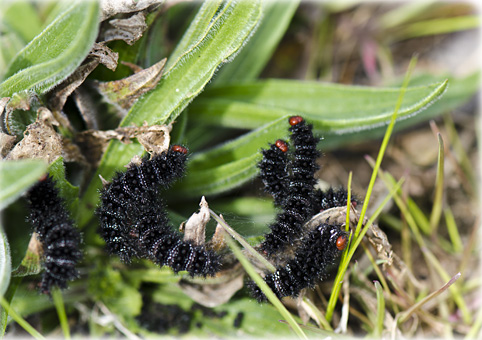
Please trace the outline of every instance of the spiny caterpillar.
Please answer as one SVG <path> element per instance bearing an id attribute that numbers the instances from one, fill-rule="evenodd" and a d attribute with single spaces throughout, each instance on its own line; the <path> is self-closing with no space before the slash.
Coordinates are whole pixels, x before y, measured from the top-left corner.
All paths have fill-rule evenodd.
<path id="1" fill-rule="evenodd" d="M 82 255 L 80 249 L 81 237 L 79 232 L 72 221 L 66 208 L 64 200 L 59 196 L 59 192 L 52 178 L 47 176 L 29 190 L 26 197 L 29 203 L 30 213 L 28 220 L 32 225 L 43 247 L 45 272 L 43 274 L 40 290 L 45 294 L 49 294 L 53 285 L 63 289 L 67 287 L 67 281 L 70 281 L 78 277 L 78 272 L 75 266 L 80 262 Z"/>
<path id="2" fill-rule="evenodd" d="M 168 188 L 175 179 L 181 177 L 185 170 L 185 164 L 187 157 L 187 149 L 181 146 L 173 145 L 168 151 L 155 155 L 150 159 L 145 158 L 139 165 L 132 164 L 126 172 L 118 172 L 114 177 L 111 183 L 101 190 L 101 204 L 96 212 L 100 221 L 100 235 L 105 241 L 109 252 L 117 255 L 125 262 L 130 262 L 132 257 L 150 259 L 162 266 L 169 266 L 176 272 L 186 270 L 193 276 L 198 275 L 204 276 L 213 275 L 220 270 L 220 258 L 215 252 L 208 250 L 203 245 L 196 245 L 188 241 L 183 241 L 180 234 L 175 232 L 168 219 L 164 204 L 160 196 L 160 189 Z"/>
<path id="3" fill-rule="evenodd" d="M 316 182 L 314 175 L 319 168 L 316 161 L 320 154 L 316 147 L 318 140 L 312 135 L 312 125 L 307 125 L 301 116 L 292 116 L 289 120 L 291 135 L 291 143 L 294 149 L 290 154 L 288 143 L 282 140 L 277 140 L 275 144 L 271 144 L 269 149 L 263 151 L 263 157 L 258 166 L 260 170 L 260 176 L 267 192 L 273 196 L 275 205 L 282 210 L 277 215 L 274 223 L 269 226 L 271 230 L 260 245 L 261 250 L 272 259 L 283 252 L 286 247 L 296 245 L 294 256 L 274 272 L 265 276 L 265 281 L 279 298 L 286 296 L 297 296 L 301 289 L 313 286 L 316 279 L 323 279 L 326 275 L 327 267 L 335 263 L 337 259 L 347 244 L 347 233 L 342 230 L 342 225 L 332 225 L 325 221 L 312 230 L 304 230 L 304 226 L 313 216 L 321 211 L 336 207 L 347 206 L 347 192 L 343 189 L 331 189 L 324 191 L 314 188 Z M 249 282 L 252 293 L 259 301 L 265 301 L 265 296 L 256 284 Z M 356 203 L 356 199 L 351 202 Z"/>

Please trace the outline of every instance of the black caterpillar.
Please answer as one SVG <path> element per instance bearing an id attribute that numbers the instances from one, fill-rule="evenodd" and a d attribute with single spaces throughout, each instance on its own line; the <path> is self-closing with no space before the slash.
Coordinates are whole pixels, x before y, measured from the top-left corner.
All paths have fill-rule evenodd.
<path id="1" fill-rule="evenodd" d="M 123 262 L 130 262 L 132 257 L 150 259 L 162 266 L 169 266 L 176 272 L 186 270 L 192 275 L 213 275 L 219 271 L 220 259 L 218 255 L 202 246 L 183 241 L 180 234 L 175 232 L 168 219 L 163 202 L 159 194 L 161 188 L 166 188 L 177 178 L 181 177 L 185 170 L 185 164 L 187 157 L 187 148 L 175 145 L 166 152 L 156 155 L 150 160 L 146 158 L 138 165 L 133 165 L 125 172 L 120 172 L 115 175 L 111 183 L 101 190 L 101 204 L 96 212 L 100 220 L 100 234 L 105 241 L 109 252 L 118 255 Z"/>
<path id="2" fill-rule="evenodd" d="M 47 176 L 29 190 L 26 197 L 29 203 L 30 213 L 28 220 L 33 226 L 43 247 L 45 272 L 43 274 L 40 289 L 43 294 L 50 294 L 51 288 L 56 286 L 62 289 L 66 288 L 67 282 L 73 280 L 78 277 L 78 272 L 75 266 L 80 262 L 82 255 L 80 249 L 81 237 L 79 232 L 72 221 L 66 208 L 64 200 L 59 196 L 59 192 L 52 178 Z"/>
<path id="3" fill-rule="evenodd" d="M 288 144 L 282 140 L 278 140 L 267 149 L 263 151 L 263 158 L 259 164 L 261 178 L 265 186 L 265 190 L 273 196 L 275 205 L 282 210 L 276 217 L 275 222 L 269 226 L 271 230 L 260 247 L 263 252 L 272 258 L 279 254 L 288 246 L 292 246 L 297 243 L 294 257 L 283 266 L 277 268 L 276 272 L 265 276 L 265 281 L 279 298 L 286 296 L 297 296 L 301 289 L 312 286 L 316 279 L 323 279 L 326 274 L 327 267 L 333 264 L 346 246 L 347 240 L 347 233 L 341 229 L 342 225 L 333 225 L 324 223 L 310 231 L 304 231 L 303 227 L 314 215 L 324 210 L 336 207 L 342 207 L 347 205 L 347 191 L 343 188 L 324 191 L 314 188 L 315 183 L 314 174 L 319 168 L 316 163 L 316 159 L 320 154 L 316 147 L 318 140 L 312 135 L 312 126 L 306 124 L 303 118 L 299 116 L 294 116 L 289 119 L 291 135 L 291 142 L 294 147 L 293 154 L 289 154 Z M 254 282 L 249 282 L 253 296 L 262 302 L 266 299 L 263 293 Z M 351 202 L 356 205 L 356 198 Z"/>
<path id="4" fill-rule="evenodd" d="M 332 266 L 345 247 L 348 239 L 345 231 L 341 230 L 340 225 L 322 224 L 310 232 L 296 252 L 294 258 L 289 261 L 285 266 L 277 268 L 275 272 L 265 276 L 264 280 L 278 298 L 289 296 L 296 297 L 302 289 L 314 286 L 315 280 L 325 278 L 327 271 L 327 267 Z M 249 284 L 252 294 L 257 300 L 261 302 L 267 299 L 259 287 L 251 281 Z"/>
<path id="5" fill-rule="evenodd" d="M 343 189 L 330 189 L 325 192 L 313 188 L 316 182 L 314 175 L 319 168 L 315 161 L 321 154 L 316 148 L 318 140 L 312 135 L 312 125 L 307 125 L 301 116 L 294 116 L 289 119 L 291 135 L 291 141 L 294 147 L 293 154 L 289 155 L 288 144 L 282 140 L 278 140 L 267 150 L 263 150 L 263 158 L 259 164 L 261 178 L 265 186 L 265 190 L 273 196 L 275 205 L 283 210 L 277 216 L 275 222 L 269 226 L 271 232 L 265 235 L 265 240 L 261 245 L 261 249 L 268 255 L 272 255 L 280 251 L 298 239 L 305 223 L 320 211 L 339 206 L 347 206 L 347 192 Z M 293 156 L 290 161 L 289 156 Z"/>

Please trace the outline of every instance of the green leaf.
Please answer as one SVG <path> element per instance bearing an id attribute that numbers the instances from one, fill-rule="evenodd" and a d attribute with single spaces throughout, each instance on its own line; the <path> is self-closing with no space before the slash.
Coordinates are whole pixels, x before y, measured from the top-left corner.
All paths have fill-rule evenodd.
<path id="1" fill-rule="evenodd" d="M 300 114 L 313 123 L 315 133 L 332 132 L 340 133 L 362 130 L 385 124 L 389 121 L 399 92 L 399 88 L 380 88 L 342 85 L 316 82 L 304 82 L 278 79 L 234 85 L 229 85 L 207 89 L 199 98 L 190 105 L 190 118 L 194 124 L 201 123 L 231 127 L 252 129 L 285 115 Z M 447 88 L 447 80 L 429 85 L 408 87 L 399 115 L 400 119 L 409 117 L 418 113 L 440 97 Z"/>
<path id="2" fill-rule="evenodd" d="M 239 54 L 238 54 L 233 62 L 223 67 L 214 79 L 214 85 L 253 80 L 257 78 L 271 57 L 279 42 L 285 33 L 299 4 L 298 0 L 290 1 L 275 1 L 263 2 L 263 17 L 259 26 L 253 36 Z"/>
<path id="3" fill-rule="evenodd" d="M 47 164 L 41 160 L 21 159 L 23 160 L 5 161 L 0 162 L 0 211 L 22 195 L 32 185 L 47 171 Z"/>
<path id="4" fill-rule="evenodd" d="M 188 165 L 187 176 L 180 182 L 175 185 L 175 189 L 172 195 L 186 197 L 196 197 L 224 192 L 240 185 L 257 175 L 258 171 L 257 164 L 261 158 L 260 148 L 268 146 L 268 142 L 272 142 L 277 139 L 287 137 L 289 133 L 287 128 L 288 122 L 288 116 L 284 116 L 249 133 L 239 138 L 205 152 L 198 153 L 193 156 Z"/>
<path id="5" fill-rule="evenodd" d="M 287 114 L 301 114 L 315 126 L 315 133 L 365 129 L 382 124 L 391 119 L 394 104 L 399 94 L 399 89 L 378 89 L 315 83 L 306 83 L 280 80 L 254 83 L 250 86 L 240 85 L 227 86 L 206 91 L 209 96 L 216 97 L 210 101 L 216 103 L 234 102 L 235 109 L 228 105 L 218 110 L 215 104 L 203 108 L 210 113 L 201 113 L 204 119 L 197 122 L 218 124 L 248 128 L 252 128 L 253 122 L 259 125 L 278 117 L 283 116 L 266 125 L 233 141 L 194 156 L 188 166 L 188 175 L 176 187 L 175 195 L 192 197 L 222 193 L 245 183 L 258 174 L 257 164 L 261 158 L 260 148 L 267 147 L 268 143 L 280 138 L 286 138 L 288 133 Z M 447 85 L 447 81 L 431 85 L 408 88 L 399 115 L 407 117 L 419 112 L 443 93 Z M 197 117 L 195 113 L 189 116 L 195 121 Z M 192 107 L 196 107 L 195 102 L 190 107 L 190 113 Z"/>
<path id="6" fill-rule="evenodd" d="M 6 73 L 5 77 L 9 77 L 0 86 L 0 97 L 9 97 L 14 93 L 28 90 L 43 93 L 59 83 L 74 71 L 86 57 L 95 41 L 98 32 L 99 8 L 98 1 L 81 1 L 75 3 L 59 16 L 40 34 L 25 47 L 15 58 Z"/>
<path id="7" fill-rule="evenodd" d="M 120 126 L 141 125 L 145 120 L 149 124 L 173 122 L 192 99 L 200 93 L 212 77 L 219 66 L 234 57 L 252 33 L 260 19 L 261 13 L 261 3 L 257 1 L 245 1 L 237 2 L 229 1 L 224 3 L 214 2 L 218 6 L 215 10 L 213 2 L 204 2 L 198 14 L 180 43 L 186 49 L 181 52 L 176 50 L 168 60 L 165 73 L 157 87 L 142 97 L 136 102 L 122 122 Z M 83 226 L 92 214 L 87 213 L 96 202 L 101 182 L 96 178 L 100 174 L 108 180 L 113 174 L 115 169 L 119 169 L 130 161 L 133 155 L 143 152 L 138 144 L 124 145 L 114 141 L 109 144 L 94 179 L 84 195 L 80 208 L 80 225 Z"/>
<path id="8" fill-rule="evenodd" d="M 9 32 L 4 34 L 0 35 L 0 46 L 2 47 L 0 50 L 0 79 L 3 79 L 3 77 L 8 65 L 15 56 L 24 46 L 24 45 L 20 37 L 16 34 L 12 32 Z"/>
<path id="9" fill-rule="evenodd" d="M 67 206 L 73 214 L 76 210 L 78 203 L 79 188 L 71 184 L 65 177 L 65 169 L 63 161 L 63 157 L 60 157 L 50 164 L 49 169 L 49 175 L 53 177 L 55 181 L 56 188 L 58 188 L 60 195 L 65 201 Z"/>
<path id="10" fill-rule="evenodd" d="M 39 16 L 32 3 L 25 1 L 16 1 L 8 4 L 8 5 L 4 10 L 2 14 L 2 23 L 6 25 L 9 29 L 19 35 L 23 40 L 25 45 L 31 40 L 41 31 L 42 23 Z"/>
<path id="11" fill-rule="evenodd" d="M 261 13 L 261 4 L 257 1 L 236 2 L 223 2 L 217 9 L 212 18 L 214 9 L 212 2 L 205 2 L 200 10 L 201 17 L 197 16 L 179 44 L 187 47 L 179 57 L 177 51 L 170 57 L 165 70 L 165 74 L 157 87 L 139 99 L 122 122 L 120 126 L 126 126 L 134 124 L 141 124 L 146 120 L 149 124 L 169 122 L 173 121 L 192 99 L 197 96 L 212 77 L 217 68 L 235 55 L 250 36 L 260 19 Z M 205 12 L 206 7 L 210 10 Z"/>
<path id="12" fill-rule="evenodd" d="M 480 17 L 477 15 L 469 15 L 465 16 L 459 16 L 448 18 L 440 18 L 417 22 L 409 24 L 395 33 L 395 37 L 399 40 L 402 40 L 431 35 L 443 34 L 472 29 L 480 28 Z"/>
<path id="13" fill-rule="evenodd" d="M 434 102 L 424 110 L 416 115 L 412 116 L 408 119 L 398 121 L 393 131 L 400 131 L 409 127 L 428 120 L 455 109 L 465 103 L 477 92 L 480 87 L 480 73 L 476 72 L 462 79 L 449 77 L 448 76 L 449 84 L 448 88 L 441 98 Z M 354 131 L 340 135 L 332 135 L 324 134 L 323 150 L 333 149 L 343 144 L 347 144 L 363 140 L 363 141 L 380 138 L 384 135 L 386 128 L 384 125 L 373 129 L 361 131 Z M 415 84 L 428 83 L 435 80 L 434 76 L 424 75 L 420 75 L 412 80 L 410 84 Z"/>
<path id="14" fill-rule="evenodd" d="M 117 315 L 124 317 L 137 315 L 140 313 L 142 305 L 142 297 L 138 289 L 138 284 L 134 286 L 131 282 L 126 281 L 122 276 L 120 272 L 104 265 L 99 265 L 89 273 L 89 284 L 88 289 L 89 293 L 95 300 L 104 302 L 109 309 Z"/>
<path id="15" fill-rule="evenodd" d="M 11 271 L 11 261 L 9 244 L 4 230 L 0 220 L 0 296 L 3 296 L 7 289 L 10 281 Z"/>

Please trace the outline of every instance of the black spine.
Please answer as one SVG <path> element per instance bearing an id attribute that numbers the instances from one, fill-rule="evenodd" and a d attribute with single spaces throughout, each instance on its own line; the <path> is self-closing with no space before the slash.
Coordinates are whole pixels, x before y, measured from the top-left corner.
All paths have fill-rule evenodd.
<path id="1" fill-rule="evenodd" d="M 78 277 L 78 272 L 75 267 L 80 262 L 82 255 L 80 249 L 81 237 L 79 232 L 72 221 L 66 208 L 64 200 L 59 196 L 59 192 L 52 178 L 47 177 L 31 188 L 27 194 L 27 199 L 29 203 L 30 213 L 28 220 L 32 224 L 44 251 L 44 261 L 45 271 L 43 275 L 40 289 L 42 293 L 49 294 L 53 285 L 63 289 L 67 287 L 67 281 L 73 280 Z"/>
<path id="2" fill-rule="evenodd" d="M 109 252 L 118 255 L 124 262 L 128 262 L 134 257 L 151 259 L 160 265 L 170 266 L 175 272 L 186 270 L 192 275 L 213 275 L 219 270 L 220 260 L 216 253 L 206 250 L 204 246 L 197 246 L 182 240 L 181 236 L 170 224 L 161 198 L 159 194 L 159 189 L 169 187 L 175 179 L 181 177 L 185 170 L 186 154 L 176 151 L 171 147 L 167 152 L 157 155 L 150 160 L 144 159 L 140 165 L 133 165 L 124 173 L 116 174 L 110 185 L 103 189 L 101 193 L 101 204 L 97 211 L 100 221 L 100 234 L 105 241 Z"/>
<path id="3" fill-rule="evenodd" d="M 261 245 L 261 249 L 269 255 L 281 250 L 286 246 L 292 243 L 299 235 L 305 222 L 313 215 L 314 211 L 313 203 L 314 201 L 314 186 L 316 182 L 314 175 L 319 168 L 316 161 L 320 154 L 316 148 L 318 140 L 312 135 L 312 125 L 307 125 L 303 120 L 289 128 L 291 133 L 291 142 L 294 147 L 294 152 L 290 170 L 291 172 L 287 194 L 282 207 L 283 211 L 277 215 L 275 222 L 270 225 L 271 232 L 265 235 L 265 240 Z"/>
<path id="4" fill-rule="evenodd" d="M 262 151 L 263 155 L 263 158 L 258 165 L 260 171 L 260 175 L 265 187 L 265 191 L 273 196 L 275 206 L 281 207 L 285 201 L 288 194 L 288 185 L 289 187 L 287 165 L 288 161 L 287 152 L 282 151 L 279 147 L 274 144 L 271 144 L 269 149 Z"/>
<path id="5" fill-rule="evenodd" d="M 317 279 L 323 279 L 327 273 L 327 268 L 335 263 L 342 251 L 337 248 L 337 240 L 341 237 L 347 237 L 346 232 L 342 230 L 336 225 L 322 224 L 309 233 L 296 252 L 295 257 L 291 260 L 283 267 L 277 268 L 276 272 L 266 275 L 265 282 L 271 288 L 278 298 L 289 296 L 298 296 L 301 290 L 308 287 L 312 287 Z M 249 285 L 253 296 L 260 302 L 266 301 L 266 297 L 258 286 L 254 282 L 250 282 Z"/>
<path id="6" fill-rule="evenodd" d="M 315 213 L 332 208 L 337 207 L 346 207 L 347 205 L 348 194 L 345 188 L 340 187 L 335 189 L 330 187 L 327 191 L 316 190 L 314 200 Z M 352 196 L 351 199 L 352 203 L 358 203 L 357 197 Z"/>

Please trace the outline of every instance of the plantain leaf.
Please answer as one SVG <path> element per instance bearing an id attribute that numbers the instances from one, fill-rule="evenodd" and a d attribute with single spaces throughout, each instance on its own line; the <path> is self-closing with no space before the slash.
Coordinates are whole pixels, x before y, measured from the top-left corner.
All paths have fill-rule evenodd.
<path id="1" fill-rule="evenodd" d="M 248 128 L 252 128 L 252 121 L 259 125 L 274 118 L 283 116 L 233 141 L 194 156 L 188 166 L 188 175 L 176 187 L 175 194 L 184 197 L 218 194 L 236 187 L 251 179 L 258 173 L 257 164 L 261 158 L 260 149 L 279 138 L 286 138 L 288 133 L 287 114 L 301 114 L 315 126 L 315 134 L 322 132 L 345 131 L 366 129 L 389 121 L 400 89 L 382 89 L 277 80 L 251 84 L 251 86 L 235 85 L 209 90 L 208 96 L 214 96 L 213 91 L 217 96 L 210 101 L 214 103 L 227 102 L 224 98 L 229 97 L 234 102 L 233 107 L 225 104 L 220 111 L 215 104 L 203 108 L 210 113 L 196 113 L 203 116 L 203 122 Z M 399 112 L 402 117 L 416 114 L 440 97 L 447 87 L 447 81 L 426 86 L 416 86 L 407 89 L 404 102 Z M 190 107 L 191 119 L 196 120 L 195 102 Z M 329 107 L 334 114 L 322 107 Z"/>
<path id="2" fill-rule="evenodd" d="M 5 161 L 0 162 L 0 211 L 21 196 L 32 185 L 39 179 L 39 177 L 47 171 L 47 163 L 41 160 L 21 159 L 23 160 Z"/>
<path id="3" fill-rule="evenodd" d="M 45 92 L 60 82 L 73 72 L 81 63 L 85 59 L 97 37 L 99 16 L 99 4 L 95 1 L 80 1 L 75 3 L 60 15 L 40 34 L 34 39 L 18 54 L 10 65 L 5 75 L 6 79 L 0 86 L 0 97 L 8 97 L 17 92 L 32 90 L 40 94 Z"/>
<path id="4" fill-rule="evenodd" d="M 229 190 L 242 184 L 257 175 L 258 170 L 256 165 L 262 157 L 260 151 L 262 147 L 267 147 L 268 143 L 280 138 L 286 138 L 289 134 L 287 127 L 288 115 L 263 126 L 258 129 L 246 134 L 239 138 L 205 152 L 199 153 L 193 156 L 188 165 L 187 176 L 180 182 L 176 184 L 172 195 L 186 197 L 197 197 L 201 195 L 217 194 Z"/>
<path id="5" fill-rule="evenodd" d="M 161 124 L 173 121 L 192 99 L 200 93 L 212 77 L 219 66 L 234 57 L 252 33 L 261 17 L 261 1 L 236 1 L 221 2 L 204 2 L 198 14 L 180 43 L 185 49 L 181 52 L 177 49 L 168 60 L 165 73 L 161 80 L 155 89 L 147 93 L 136 102 L 122 122 L 120 126 L 141 125 L 145 121 L 149 124 Z M 128 163 L 132 156 L 143 151 L 138 144 L 125 145 L 111 141 L 104 155 L 94 179 L 86 191 L 80 206 L 80 226 L 84 225 L 91 214 L 86 213 L 97 200 L 98 192 L 101 182 L 95 178 L 100 174 L 109 180 L 115 170 Z"/>
<path id="6" fill-rule="evenodd" d="M 193 123 L 208 123 L 214 125 L 251 129 L 288 114 L 301 114 L 315 126 L 315 133 L 341 133 L 368 129 L 389 122 L 400 90 L 396 88 L 379 88 L 343 85 L 315 82 L 304 82 L 280 79 L 233 85 L 229 85 L 207 89 L 190 107 L 190 117 Z M 429 85 L 408 87 L 406 92 L 402 106 L 399 112 L 399 120 L 415 115 L 441 96 L 447 87 L 447 80 Z"/>
<path id="7" fill-rule="evenodd" d="M 232 1 L 221 3 L 213 15 L 213 3 L 205 2 L 200 10 L 201 17 L 196 16 L 188 31 L 179 44 L 187 47 L 182 53 L 174 52 L 167 63 L 165 74 L 156 88 L 139 99 L 122 122 L 121 126 L 136 124 L 141 124 L 146 120 L 149 124 L 173 121 L 192 99 L 197 96 L 212 77 L 217 68 L 235 55 L 253 32 L 261 16 L 261 5 L 259 1 L 247 1 L 238 3 Z M 205 8 L 210 8 L 206 13 Z"/>
<path id="8" fill-rule="evenodd" d="M 253 80 L 257 78 L 271 57 L 280 40 L 284 35 L 299 4 L 298 0 L 290 1 L 267 1 L 263 2 L 263 18 L 258 28 L 252 37 L 233 62 L 223 67 L 214 79 L 214 85 Z"/>

